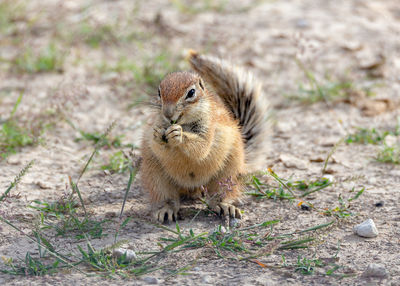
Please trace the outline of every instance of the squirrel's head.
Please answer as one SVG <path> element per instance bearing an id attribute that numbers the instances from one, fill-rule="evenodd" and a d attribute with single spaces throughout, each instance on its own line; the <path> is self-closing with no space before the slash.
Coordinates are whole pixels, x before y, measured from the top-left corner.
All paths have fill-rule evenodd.
<path id="1" fill-rule="evenodd" d="M 198 113 L 202 113 L 201 102 L 205 103 L 206 93 L 203 81 L 199 75 L 189 72 L 175 72 L 167 75 L 161 82 L 159 86 L 158 93 L 159 100 L 161 101 L 161 107 L 163 120 L 171 124 L 183 124 L 191 122 Z"/>

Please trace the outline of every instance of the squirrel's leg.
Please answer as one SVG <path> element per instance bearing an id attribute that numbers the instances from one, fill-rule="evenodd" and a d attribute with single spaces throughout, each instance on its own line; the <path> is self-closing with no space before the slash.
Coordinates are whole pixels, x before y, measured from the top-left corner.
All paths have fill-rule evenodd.
<path id="1" fill-rule="evenodd" d="M 178 213 L 180 205 L 180 200 L 179 187 L 174 185 L 168 178 L 155 158 L 150 156 L 144 156 L 141 171 L 141 178 L 144 189 L 149 193 L 152 206 L 152 210 L 151 210 L 153 218 L 161 222 L 164 222 L 164 220 L 171 221 L 178 219 Z"/>
<path id="2" fill-rule="evenodd" d="M 229 177 L 228 178 L 217 180 L 212 181 L 206 185 L 207 194 L 209 199 L 209 205 L 211 209 L 220 215 L 228 216 L 236 218 L 242 218 L 241 210 L 233 204 L 241 197 L 241 191 L 242 187 L 237 178 Z"/>

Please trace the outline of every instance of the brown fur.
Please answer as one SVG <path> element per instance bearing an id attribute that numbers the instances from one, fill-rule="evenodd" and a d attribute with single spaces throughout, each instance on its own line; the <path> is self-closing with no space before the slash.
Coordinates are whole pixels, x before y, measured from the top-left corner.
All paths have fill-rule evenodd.
<path id="1" fill-rule="evenodd" d="M 211 199 L 209 203 L 218 212 L 237 217 L 241 216 L 239 210 L 232 205 L 241 197 L 241 187 L 239 177 L 246 171 L 245 160 L 245 143 L 238 120 L 226 106 L 220 96 L 212 94 L 205 88 L 199 75 L 188 72 L 178 72 L 167 75 L 159 86 L 161 111 L 156 113 L 153 120 L 145 131 L 142 143 L 142 153 L 143 161 L 141 171 L 141 176 L 143 187 L 149 194 L 154 210 L 153 214 L 156 219 L 163 221 L 165 216 L 170 220 L 176 219 L 181 196 L 197 197 L 201 190 L 206 191 Z M 190 89 L 195 89 L 196 93 L 195 97 L 188 99 L 187 94 Z"/>

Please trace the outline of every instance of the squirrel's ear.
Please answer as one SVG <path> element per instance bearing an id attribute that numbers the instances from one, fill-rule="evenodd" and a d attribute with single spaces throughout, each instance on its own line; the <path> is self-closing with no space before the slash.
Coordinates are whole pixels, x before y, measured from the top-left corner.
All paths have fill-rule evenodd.
<path id="1" fill-rule="evenodd" d="M 199 81 L 199 85 L 202 90 L 204 90 L 204 84 L 202 79 L 200 77 Z"/>

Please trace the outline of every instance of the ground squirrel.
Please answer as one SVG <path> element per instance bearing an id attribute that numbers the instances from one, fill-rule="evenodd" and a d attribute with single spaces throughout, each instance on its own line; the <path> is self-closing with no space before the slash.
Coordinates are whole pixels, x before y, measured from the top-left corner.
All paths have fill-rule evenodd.
<path id="1" fill-rule="evenodd" d="M 142 156 L 141 179 L 144 190 L 149 193 L 153 208 L 152 214 L 159 222 L 177 220 L 181 196 L 195 197 L 206 191 L 210 207 L 219 214 L 240 218 L 242 213 L 234 205 L 241 196 L 243 187 L 240 178 L 243 174 L 260 168 L 260 163 L 265 159 L 268 131 L 267 117 L 268 109 L 268 102 L 262 93 L 261 84 L 254 80 L 252 75 L 221 60 L 191 51 L 188 57 L 189 62 L 195 72 L 176 72 L 166 75 L 159 85 L 158 96 L 155 105 L 156 111 L 149 127 L 145 129 L 141 149 Z"/>

